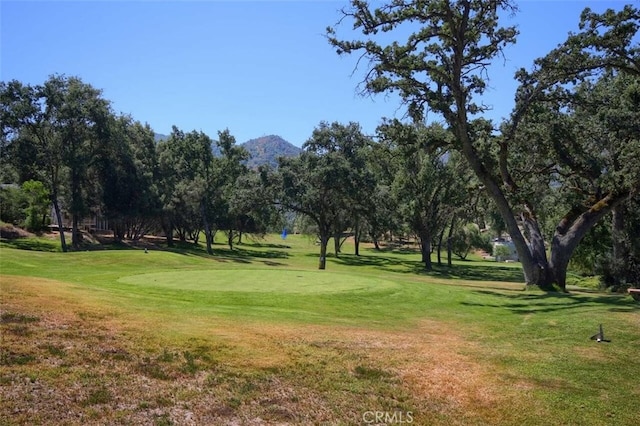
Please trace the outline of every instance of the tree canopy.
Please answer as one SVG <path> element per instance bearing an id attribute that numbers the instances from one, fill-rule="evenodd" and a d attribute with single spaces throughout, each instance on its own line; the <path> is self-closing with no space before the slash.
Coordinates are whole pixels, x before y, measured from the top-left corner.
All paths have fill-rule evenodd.
<path id="1" fill-rule="evenodd" d="M 635 156 L 639 132 L 626 132 L 628 138 L 610 134 L 608 142 L 576 132 L 587 123 L 575 116 L 589 101 L 586 97 L 588 84 L 609 87 L 605 78 L 619 78 L 626 91 L 637 83 L 640 50 L 634 40 L 638 27 L 638 12 L 629 5 L 619 12 L 609 11 L 599 16 L 586 9 L 582 15 L 579 34 L 570 35 L 566 42 L 536 62 L 531 72 L 520 71 L 517 76 L 521 83 L 516 96 L 517 104 L 513 114 L 499 130 L 478 116 L 487 109 L 481 97 L 486 88 L 487 67 L 502 54 L 502 48 L 516 41 L 517 31 L 514 27 L 500 27 L 500 12 L 515 13 L 515 5 L 511 1 L 437 0 L 416 2 L 392 1 L 375 8 L 361 0 L 355 0 L 341 12 L 365 38 L 354 40 L 341 40 L 336 28 L 327 28 L 328 39 L 339 54 L 359 54 L 371 64 L 363 84 L 366 93 L 398 92 L 406 105 L 409 116 L 417 123 L 423 123 L 430 111 L 442 117 L 455 136 L 446 148 L 461 152 L 495 204 L 516 247 L 522 263 L 527 282 L 549 290 L 556 284 L 565 289 L 567 265 L 573 252 L 587 230 L 616 206 L 638 191 L 637 162 L 623 172 L 623 181 L 615 179 L 616 171 L 582 159 L 574 159 L 568 152 L 594 153 L 605 144 L 611 152 L 618 146 Z M 582 175 L 588 170 L 618 184 L 592 189 L 591 196 L 572 206 L 559 222 L 551 243 L 551 259 L 547 259 L 545 241 L 538 216 L 546 209 L 543 194 L 555 191 L 561 165 L 566 173 Z M 547 160 L 544 168 L 535 167 L 528 159 L 530 150 Z M 545 139 L 534 133 L 530 125 L 535 116 L 541 131 L 552 130 Z M 401 34 L 401 41 L 387 41 L 394 34 Z M 411 29 L 410 35 L 404 35 L 408 25 Z M 612 138 L 621 143 L 612 144 Z"/>

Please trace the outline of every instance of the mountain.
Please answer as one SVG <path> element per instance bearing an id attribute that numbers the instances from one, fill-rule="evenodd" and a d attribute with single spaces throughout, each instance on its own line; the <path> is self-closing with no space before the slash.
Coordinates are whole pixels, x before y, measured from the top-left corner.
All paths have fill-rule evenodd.
<path id="1" fill-rule="evenodd" d="M 270 135 L 250 140 L 238 145 L 245 148 L 248 152 L 250 157 L 246 164 L 250 168 L 256 168 L 261 165 L 266 164 L 270 165 L 275 168 L 278 164 L 277 157 L 294 157 L 299 155 L 302 150 L 294 145 L 288 142 L 279 136 L 275 135 Z M 220 148 L 214 140 L 211 147 L 214 156 L 221 156 Z M 156 142 L 167 140 L 170 136 L 162 134 L 156 133 L 154 135 Z"/>
<path id="2" fill-rule="evenodd" d="M 163 134 L 155 133 L 154 131 L 154 140 L 157 142 L 162 141 L 168 139 L 168 136 Z"/>
<path id="3" fill-rule="evenodd" d="M 247 163 L 248 167 L 255 168 L 260 165 L 267 164 L 275 168 L 278 164 L 277 157 L 294 157 L 299 155 L 302 150 L 294 145 L 288 142 L 279 136 L 275 135 L 270 135 L 252 139 L 240 145 L 250 153 L 250 158 Z"/>

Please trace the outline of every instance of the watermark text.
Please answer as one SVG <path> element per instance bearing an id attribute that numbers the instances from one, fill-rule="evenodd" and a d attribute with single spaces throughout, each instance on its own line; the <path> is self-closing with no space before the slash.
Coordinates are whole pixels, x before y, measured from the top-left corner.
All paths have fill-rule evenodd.
<path id="1" fill-rule="evenodd" d="M 367 411 L 362 414 L 362 419 L 365 424 L 412 424 L 414 420 L 413 412 L 409 411 L 395 411 L 391 412 L 387 411 Z"/>

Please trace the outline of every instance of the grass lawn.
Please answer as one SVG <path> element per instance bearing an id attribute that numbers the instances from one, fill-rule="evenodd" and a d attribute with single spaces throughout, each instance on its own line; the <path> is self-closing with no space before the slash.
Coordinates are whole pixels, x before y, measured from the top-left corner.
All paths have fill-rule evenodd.
<path id="1" fill-rule="evenodd" d="M 580 425 L 637 425 L 640 421 L 637 363 L 640 352 L 640 305 L 629 297 L 575 289 L 569 294 L 550 294 L 523 289 L 521 268 L 516 264 L 499 264 L 473 259 L 423 273 L 418 254 L 411 250 L 374 251 L 366 246 L 358 258 L 347 243 L 342 256 L 329 258 L 326 271 L 317 271 L 318 247 L 307 237 L 292 234 L 284 241 L 277 236 L 240 245 L 233 251 L 218 243 L 214 256 L 208 256 L 200 246 L 185 246 L 175 250 L 116 249 L 62 253 L 47 239 L 26 239 L 0 243 L 0 424 L 150 424 L 154 425 L 259 424 Z M 608 343 L 589 340 L 602 323 Z"/>

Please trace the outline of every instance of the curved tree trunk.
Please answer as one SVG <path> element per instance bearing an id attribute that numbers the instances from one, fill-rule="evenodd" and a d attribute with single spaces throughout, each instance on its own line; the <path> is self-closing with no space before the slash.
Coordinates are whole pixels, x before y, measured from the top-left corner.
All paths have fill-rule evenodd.
<path id="1" fill-rule="evenodd" d="M 556 229 L 551 245 L 551 257 L 549 265 L 553 275 L 553 279 L 563 291 L 566 289 L 566 274 L 568 265 L 575 249 L 586 234 L 602 217 L 629 198 L 630 192 L 618 193 L 620 194 L 609 193 L 595 203 L 587 210 L 579 214 L 573 211 L 568 214 L 561 220 Z"/>
<path id="2" fill-rule="evenodd" d="M 537 285 L 541 288 L 548 291 L 554 289 L 548 281 L 548 269 L 543 270 L 532 254 L 529 246 L 521 231 L 512 209 L 502 189 L 485 166 L 475 150 L 467 132 L 466 117 L 464 117 L 461 128 L 456 132 L 462 143 L 462 152 L 474 171 L 476 175 L 485 186 L 489 195 L 494 201 L 499 212 L 505 223 L 508 232 L 511 237 L 523 268 L 526 285 Z"/>
<path id="3" fill-rule="evenodd" d="M 529 251 L 533 259 L 534 265 L 533 271 L 534 282 L 542 289 L 549 291 L 553 290 L 553 284 L 555 281 L 555 273 L 551 268 L 547 258 L 545 243 L 543 235 L 536 217 L 527 205 L 526 211 L 521 215 L 523 224 L 529 236 Z"/>

